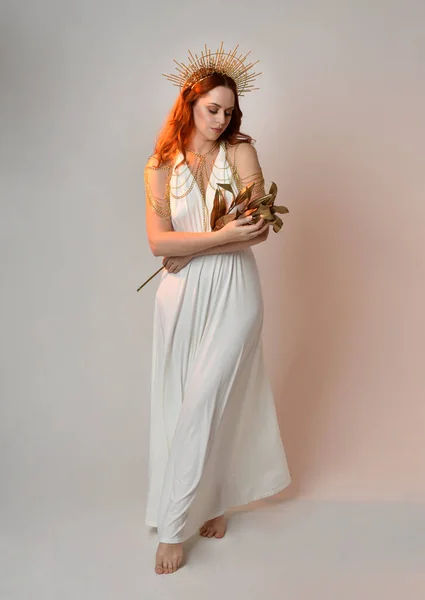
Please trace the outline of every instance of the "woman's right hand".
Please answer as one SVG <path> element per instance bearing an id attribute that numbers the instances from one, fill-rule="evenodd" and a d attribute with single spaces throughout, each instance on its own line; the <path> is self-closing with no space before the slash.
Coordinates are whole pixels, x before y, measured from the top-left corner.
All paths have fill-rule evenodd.
<path id="1" fill-rule="evenodd" d="M 261 217 L 256 224 L 250 224 L 251 218 L 249 217 L 241 217 L 228 223 L 217 232 L 222 236 L 223 242 L 224 243 L 249 241 L 264 233 L 270 225 Z"/>

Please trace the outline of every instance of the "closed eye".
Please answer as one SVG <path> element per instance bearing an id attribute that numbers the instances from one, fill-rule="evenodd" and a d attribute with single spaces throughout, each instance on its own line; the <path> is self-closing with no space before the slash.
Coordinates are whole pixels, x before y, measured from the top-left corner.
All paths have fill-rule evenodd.
<path id="1" fill-rule="evenodd" d="M 216 114 L 219 112 L 217 111 L 213 111 L 209 109 L 208 109 L 211 114 Z M 226 118 L 227 117 L 231 117 L 232 115 L 232 113 L 228 114 L 229 113 L 225 113 Z"/>

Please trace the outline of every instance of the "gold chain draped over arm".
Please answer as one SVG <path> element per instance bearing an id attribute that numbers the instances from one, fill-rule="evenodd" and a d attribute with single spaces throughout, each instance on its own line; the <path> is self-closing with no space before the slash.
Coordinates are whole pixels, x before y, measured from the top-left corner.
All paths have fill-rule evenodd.
<path id="1" fill-rule="evenodd" d="M 144 173 L 144 177 L 146 197 L 151 208 L 162 218 L 171 219 L 170 194 L 170 182 L 172 174 L 172 166 L 154 166 L 155 159 L 152 156 L 145 167 Z"/>
<path id="2" fill-rule="evenodd" d="M 265 196 L 265 184 L 262 169 L 248 176 L 240 177 L 236 165 L 236 154 L 240 144 L 236 144 L 233 154 L 230 158 L 230 152 L 228 152 L 228 161 L 230 165 L 232 172 L 233 178 L 236 184 L 238 191 L 239 192 L 250 183 L 254 183 L 251 199 L 255 200 L 257 198 Z"/>
<path id="3" fill-rule="evenodd" d="M 251 183 L 254 183 L 253 191 L 252 192 L 251 199 L 254 200 L 257 198 L 263 197 L 265 194 L 264 183 L 264 179 L 262 171 L 260 171 L 246 177 L 240 178 L 240 184 L 242 189 Z"/>

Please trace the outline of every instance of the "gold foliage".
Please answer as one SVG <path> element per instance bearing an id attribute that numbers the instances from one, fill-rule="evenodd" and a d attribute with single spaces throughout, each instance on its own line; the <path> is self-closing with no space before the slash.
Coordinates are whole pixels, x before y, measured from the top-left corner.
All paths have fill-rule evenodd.
<path id="1" fill-rule="evenodd" d="M 211 214 L 210 223 L 212 231 L 218 231 L 229 222 L 242 217 L 253 216 L 252 223 L 255 223 L 262 217 L 268 224 L 273 226 L 273 230 L 277 233 L 283 227 L 283 220 L 275 214 L 277 213 L 284 214 L 290 211 L 284 206 L 278 206 L 274 204 L 278 189 L 276 184 L 272 182 L 269 193 L 261 197 L 252 199 L 252 192 L 255 184 L 251 183 L 246 186 L 240 191 L 236 197 L 230 185 L 228 184 L 218 184 L 214 199 L 214 205 Z M 226 204 L 220 187 L 233 194 L 233 199 L 228 209 L 226 211 Z M 236 206 L 236 211 L 231 212 Z"/>

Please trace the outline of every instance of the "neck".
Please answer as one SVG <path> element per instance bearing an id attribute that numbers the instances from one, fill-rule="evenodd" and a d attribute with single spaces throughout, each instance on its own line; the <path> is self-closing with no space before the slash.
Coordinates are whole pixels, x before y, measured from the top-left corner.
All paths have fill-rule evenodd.
<path id="1" fill-rule="evenodd" d="M 218 140 L 214 141 L 208 140 L 202 137 L 196 132 L 195 132 L 189 140 L 187 145 L 187 149 L 198 154 L 206 154 L 218 145 Z"/>

